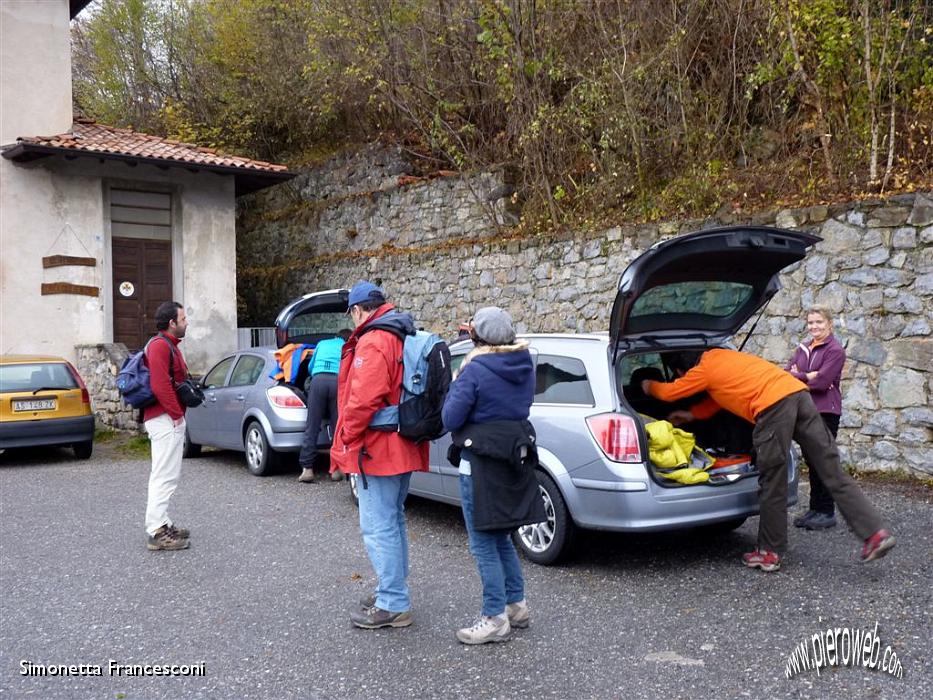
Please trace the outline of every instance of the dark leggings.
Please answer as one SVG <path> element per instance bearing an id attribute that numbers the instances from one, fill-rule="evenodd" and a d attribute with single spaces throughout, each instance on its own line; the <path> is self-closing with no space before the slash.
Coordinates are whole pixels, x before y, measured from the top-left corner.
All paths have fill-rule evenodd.
<path id="1" fill-rule="evenodd" d="M 809 469 L 810 493 L 810 510 L 830 515 L 834 515 L 835 505 L 832 497 L 820 478 L 815 469 Z M 835 441 L 840 420 L 840 415 L 829 413 L 819 413 L 822 419 L 832 435 Z"/>

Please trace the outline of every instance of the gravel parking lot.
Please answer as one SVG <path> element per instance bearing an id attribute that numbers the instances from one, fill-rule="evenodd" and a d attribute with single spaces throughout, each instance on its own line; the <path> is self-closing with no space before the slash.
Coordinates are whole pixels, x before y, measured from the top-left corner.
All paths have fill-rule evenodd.
<path id="1" fill-rule="evenodd" d="M 784 570 L 771 576 L 742 568 L 737 557 L 754 545 L 756 518 L 728 536 L 698 533 L 639 536 L 587 533 L 568 566 L 546 568 L 524 563 L 533 625 L 508 644 L 472 648 L 459 645 L 452 633 L 479 612 L 480 589 L 458 509 L 413 498 L 408 503 L 415 624 L 408 629 L 367 632 L 350 627 L 348 609 L 373 583 L 358 531 L 357 513 L 344 483 L 298 484 L 292 472 L 264 479 L 249 476 L 239 455 L 217 451 L 187 462 L 172 508 L 176 521 L 194 530 L 189 551 L 148 553 L 142 523 L 149 462 L 110 445 L 101 445 L 91 461 L 75 462 L 65 450 L 0 454 L 0 695 L 4 697 L 81 698 L 519 698 L 933 697 L 932 490 L 919 484 L 870 482 L 864 486 L 889 520 L 900 542 L 889 558 L 865 566 L 857 560 L 858 543 L 843 525 L 824 533 L 793 532 Z M 904 668 L 902 679 L 858 666 L 804 670 L 788 680 L 784 667 L 795 646 L 832 627 L 873 628 L 877 621 L 881 652 L 890 647 Z M 118 664 L 203 664 L 203 677 L 132 677 L 107 675 L 111 658 Z M 22 675 L 31 664 L 101 665 L 102 677 Z"/>

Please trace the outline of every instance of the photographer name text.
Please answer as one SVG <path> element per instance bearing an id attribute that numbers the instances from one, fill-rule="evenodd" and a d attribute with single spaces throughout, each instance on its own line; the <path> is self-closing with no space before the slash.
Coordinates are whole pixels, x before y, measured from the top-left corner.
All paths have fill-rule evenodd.
<path id="1" fill-rule="evenodd" d="M 20 660 L 20 676 L 62 676 L 66 677 L 85 676 L 139 677 L 148 676 L 173 676 L 178 677 L 206 675 L 206 664 L 202 662 L 182 664 L 168 663 L 142 664 L 125 664 L 113 659 L 109 659 L 106 664 L 48 664 L 36 663 L 26 660 Z"/>

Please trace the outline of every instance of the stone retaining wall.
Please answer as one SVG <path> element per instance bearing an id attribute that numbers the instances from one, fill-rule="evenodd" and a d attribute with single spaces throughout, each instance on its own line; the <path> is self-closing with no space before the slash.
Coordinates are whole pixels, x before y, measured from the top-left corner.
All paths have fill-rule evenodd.
<path id="1" fill-rule="evenodd" d="M 117 373 L 128 355 L 128 349 L 121 343 L 114 344 L 82 345 L 76 346 L 77 360 L 77 369 L 87 385 L 98 429 L 111 429 L 129 431 L 140 431 L 140 426 L 137 420 L 138 411 L 124 404 L 115 385 Z"/>
<path id="2" fill-rule="evenodd" d="M 389 169 L 382 171 L 369 152 L 302 176 L 288 193 L 279 187 L 248 201 L 239 218 L 239 293 L 246 317 L 267 325 L 287 299 L 309 291 L 346 286 L 363 277 L 380 281 L 397 304 L 414 313 L 422 325 L 448 336 L 480 305 L 497 304 L 509 310 L 521 331 L 605 331 L 620 273 L 634 257 L 655 242 L 676 234 L 719 225 L 764 224 L 809 231 L 824 238 L 804 261 L 781 276 L 785 287 L 772 301 L 745 349 L 782 364 L 805 334 L 803 310 L 814 302 L 828 305 L 837 315 L 837 332 L 849 354 L 843 381 L 844 409 L 839 442 L 847 465 L 866 470 L 908 470 L 917 474 L 933 475 L 933 335 L 933 193 L 900 195 L 887 199 L 720 216 L 715 219 L 617 227 L 602 231 L 514 239 L 504 226 L 514 219 L 512 192 L 505 170 L 412 182 L 404 178 L 402 159 L 382 156 Z M 379 183 L 380 190 L 362 194 L 351 173 L 367 172 L 366 184 Z M 315 216 L 283 216 L 280 212 L 304 210 Z M 283 266 L 265 275 L 261 266 Z"/>

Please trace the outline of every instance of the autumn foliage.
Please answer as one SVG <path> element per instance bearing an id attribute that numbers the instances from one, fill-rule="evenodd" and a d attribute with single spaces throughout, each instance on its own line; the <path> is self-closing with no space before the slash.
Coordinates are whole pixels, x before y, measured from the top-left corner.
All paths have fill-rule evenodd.
<path id="1" fill-rule="evenodd" d="M 403 144 L 426 172 L 510 163 L 518 169 L 526 217 L 552 225 L 598 221 L 621 212 L 644 218 L 705 214 L 803 197 L 817 199 L 930 185 L 933 154 L 933 4 L 917 0 L 259 0 L 98 0 L 74 23 L 75 93 L 80 109 L 96 119 L 298 166 L 355 144 L 382 138 Z"/>

